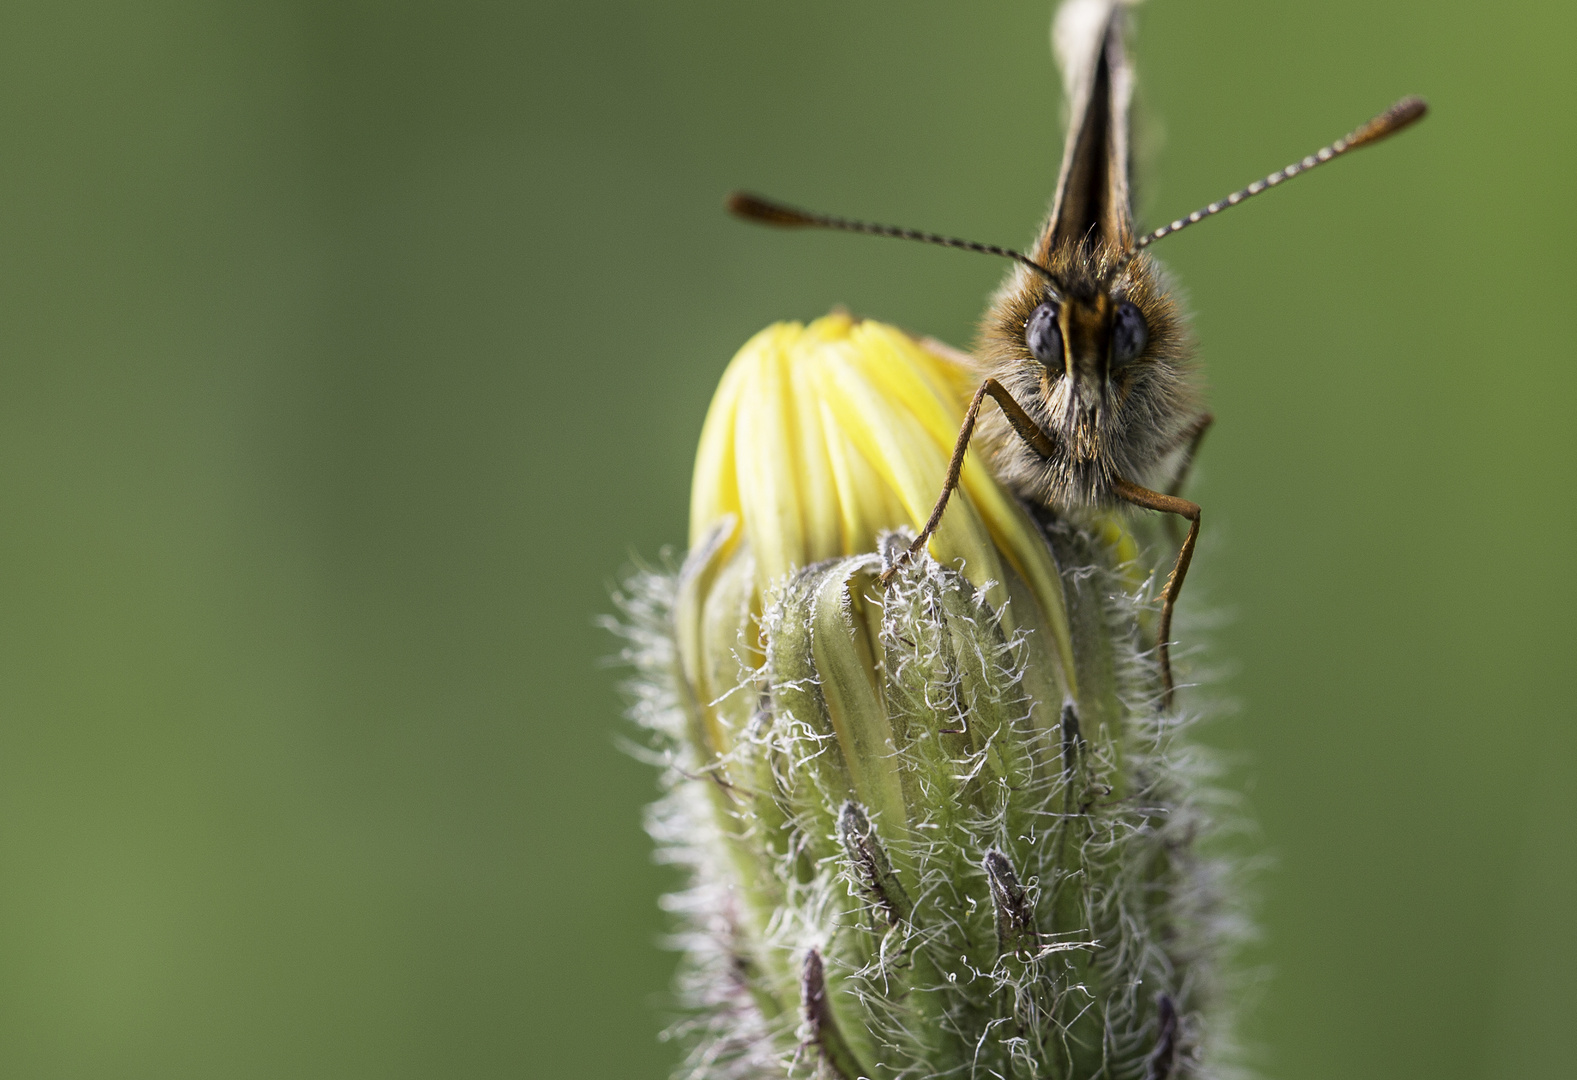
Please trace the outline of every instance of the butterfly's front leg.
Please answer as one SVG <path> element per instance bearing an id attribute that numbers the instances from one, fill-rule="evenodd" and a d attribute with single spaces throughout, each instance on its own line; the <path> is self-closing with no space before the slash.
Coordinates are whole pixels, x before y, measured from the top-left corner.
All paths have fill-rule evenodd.
<path id="1" fill-rule="evenodd" d="M 1014 430 L 1031 448 L 1044 457 L 1051 457 L 1056 451 L 1055 444 L 1002 385 L 995 379 L 987 378 L 976 391 L 969 406 L 952 455 L 942 490 L 928 519 L 918 536 L 880 576 L 879 583 L 885 586 L 896 575 L 897 571 L 922 549 L 939 526 L 951 495 L 958 485 L 965 456 L 985 397 L 989 395 L 999 404 Z"/>

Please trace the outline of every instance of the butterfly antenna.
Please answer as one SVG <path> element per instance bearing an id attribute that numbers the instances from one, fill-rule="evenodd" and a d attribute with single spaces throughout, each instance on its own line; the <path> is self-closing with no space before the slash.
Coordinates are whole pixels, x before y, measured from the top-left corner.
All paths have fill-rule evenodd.
<path id="1" fill-rule="evenodd" d="M 903 228 L 853 220 L 809 212 L 745 192 L 734 192 L 727 197 L 726 205 L 729 212 L 742 219 L 783 228 L 821 228 L 908 240 L 1009 258 L 1056 282 L 1050 271 L 1023 253 L 1012 249 Z"/>
<path id="2" fill-rule="evenodd" d="M 1156 241 L 1217 214 L 1291 178 L 1361 147 L 1377 142 L 1404 129 L 1425 116 L 1428 106 L 1421 97 L 1411 96 L 1401 100 L 1345 137 L 1294 163 L 1232 194 L 1137 239 L 1116 269 L 1127 264 L 1137 253 Z"/>

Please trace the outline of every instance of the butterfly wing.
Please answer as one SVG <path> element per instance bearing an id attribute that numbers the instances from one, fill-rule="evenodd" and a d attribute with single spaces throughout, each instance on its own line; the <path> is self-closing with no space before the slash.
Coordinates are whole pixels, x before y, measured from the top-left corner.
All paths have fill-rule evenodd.
<path id="1" fill-rule="evenodd" d="M 1052 30 L 1053 47 L 1063 74 L 1068 113 L 1068 130 L 1051 216 L 1035 248 L 1036 260 L 1046 264 L 1056 249 L 1085 242 L 1126 248 L 1132 239 L 1132 215 L 1129 182 L 1129 108 L 1134 77 L 1124 46 L 1127 5 L 1113 0 L 1068 0 L 1058 11 Z"/>

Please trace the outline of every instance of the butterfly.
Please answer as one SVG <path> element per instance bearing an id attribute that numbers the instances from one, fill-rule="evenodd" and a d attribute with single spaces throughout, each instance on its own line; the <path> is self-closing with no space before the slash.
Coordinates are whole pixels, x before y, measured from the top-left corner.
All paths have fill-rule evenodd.
<path id="1" fill-rule="evenodd" d="M 1028 252 L 912 230 L 814 213 L 741 191 L 730 195 L 727 206 L 737 217 L 786 228 L 817 227 L 918 241 L 1004 257 L 1016 264 L 989 304 L 975 353 L 959 356 L 979 377 L 932 513 L 906 551 L 883 573 L 884 583 L 925 545 L 942 520 L 972 440 L 978 437 L 995 474 L 1022 498 L 1061 513 L 1125 505 L 1177 516 L 1189 524 L 1161 594 L 1156 646 L 1165 706 L 1174 699 L 1170 633 L 1175 605 L 1190 566 L 1200 529 L 1201 507 L 1178 494 L 1213 416 L 1203 410 L 1193 376 L 1192 344 L 1166 275 L 1147 250 L 1153 243 L 1324 163 L 1400 131 L 1426 115 L 1423 99 L 1407 96 L 1345 137 L 1209 205 L 1147 233 L 1136 233 L 1131 197 L 1129 110 L 1135 76 L 1126 50 L 1127 6 L 1110 0 L 1072 0 L 1060 9 L 1052 32 L 1069 106 L 1069 130 L 1049 215 Z"/>

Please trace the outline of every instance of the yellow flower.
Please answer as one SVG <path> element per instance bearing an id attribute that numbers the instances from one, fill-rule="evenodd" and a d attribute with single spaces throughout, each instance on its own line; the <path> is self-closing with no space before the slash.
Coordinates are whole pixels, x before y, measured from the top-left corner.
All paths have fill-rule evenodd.
<path id="1" fill-rule="evenodd" d="M 825 559 L 875 551 L 878 533 L 899 528 L 917 529 L 932 511 L 974 382 L 971 373 L 892 326 L 835 313 L 806 325 L 782 322 L 761 331 L 739 351 L 722 378 L 703 429 L 692 485 L 690 536 L 692 548 L 700 548 L 721 525 L 729 531 L 717 554 L 726 559 L 741 542 L 753 553 L 755 589 L 761 594 L 789 573 Z M 976 586 L 990 585 L 995 608 L 1011 596 L 1007 626 L 1041 627 L 1052 637 L 1065 692 L 1076 697 L 1066 606 L 1055 563 L 1034 522 L 971 453 L 966 459 L 959 487 L 929 548 L 938 562 L 956 567 Z"/>

